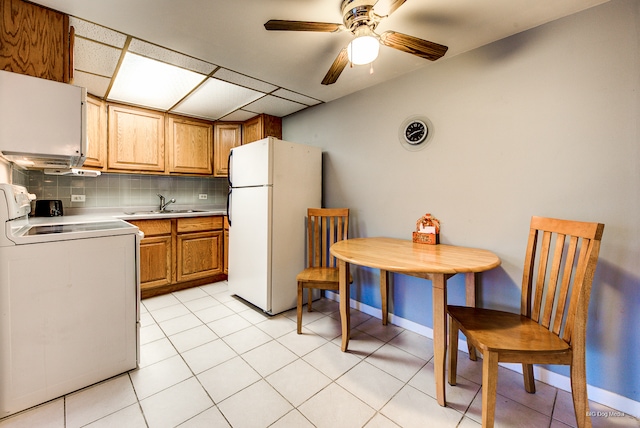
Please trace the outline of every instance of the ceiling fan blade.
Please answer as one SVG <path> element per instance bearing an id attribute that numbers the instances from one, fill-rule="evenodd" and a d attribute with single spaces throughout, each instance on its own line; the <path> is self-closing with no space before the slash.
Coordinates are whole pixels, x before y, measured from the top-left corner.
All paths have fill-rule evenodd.
<path id="1" fill-rule="evenodd" d="M 405 3 L 406 0 L 380 0 L 374 5 L 375 13 L 381 16 L 388 16 L 392 14 L 396 10 Z"/>
<path id="2" fill-rule="evenodd" d="M 300 21 L 274 20 L 270 20 L 263 25 L 267 30 L 274 31 L 272 30 L 281 31 L 304 31 L 327 32 L 334 32 L 338 30 L 342 27 L 341 24 L 316 22 Z"/>
<path id="3" fill-rule="evenodd" d="M 321 83 L 324 85 L 329 85 L 335 83 L 349 61 L 347 51 L 347 46 L 340 51 L 340 52 L 334 61 L 326 75 Z"/>
<path id="4" fill-rule="evenodd" d="M 447 51 L 449 47 L 422 39 L 393 31 L 388 31 L 380 35 L 380 41 L 383 45 L 424 58 L 429 60 L 434 61 L 442 57 Z"/>

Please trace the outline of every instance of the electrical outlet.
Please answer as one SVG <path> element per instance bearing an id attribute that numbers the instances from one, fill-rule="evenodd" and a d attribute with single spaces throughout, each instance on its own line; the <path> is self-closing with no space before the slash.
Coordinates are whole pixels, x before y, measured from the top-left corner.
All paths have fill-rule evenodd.
<path id="1" fill-rule="evenodd" d="M 85 202 L 85 195 L 71 195 L 71 202 Z"/>
<path id="2" fill-rule="evenodd" d="M 206 200 L 208 197 L 208 195 L 206 194 L 199 194 L 199 199 L 202 200 Z"/>

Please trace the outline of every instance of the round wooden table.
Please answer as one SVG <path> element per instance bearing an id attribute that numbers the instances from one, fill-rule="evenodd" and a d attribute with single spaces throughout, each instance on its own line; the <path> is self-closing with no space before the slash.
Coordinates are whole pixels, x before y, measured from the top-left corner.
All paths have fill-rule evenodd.
<path id="1" fill-rule="evenodd" d="M 350 325 L 350 289 L 348 279 L 350 275 L 350 264 L 380 269 L 380 286 L 382 301 L 382 322 L 387 325 L 388 317 L 388 302 L 389 272 L 395 272 L 431 280 L 433 297 L 433 327 L 434 367 L 436 383 L 436 392 L 438 403 L 442 406 L 446 405 L 445 388 L 445 359 L 447 343 L 447 305 L 446 282 L 448 278 L 458 273 L 465 273 L 466 305 L 475 306 L 475 273 L 486 271 L 499 266 L 501 261 L 495 254 L 487 250 L 440 244 L 436 245 L 414 243 L 408 240 L 377 237 L 375 238 L 357 238 L 340 241 L 332 245 L 330 249 L 331 254 L 338 259 L 340 283 L 339 291 L 342 334 L 342 350 L 346 351 L 349 343 Z M 470 348 L 470 356 L 475 359 L 475 350 Z"/>

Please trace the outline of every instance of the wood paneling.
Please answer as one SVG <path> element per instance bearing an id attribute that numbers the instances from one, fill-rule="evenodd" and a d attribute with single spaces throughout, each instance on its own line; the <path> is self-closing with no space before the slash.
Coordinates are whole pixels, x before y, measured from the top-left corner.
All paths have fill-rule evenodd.
<path id="1" fill-rule="evenodd" d="M 69 20 L 68 15 L 19 0 L 0 0 L 0 69 L 66 83 L 69 83 Z"/>

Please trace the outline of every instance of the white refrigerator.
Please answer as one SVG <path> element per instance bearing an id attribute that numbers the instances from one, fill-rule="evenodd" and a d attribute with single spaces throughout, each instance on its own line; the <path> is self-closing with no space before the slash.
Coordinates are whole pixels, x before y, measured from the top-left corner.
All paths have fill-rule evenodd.
<path id="1" fill-rule="evenodd" d="M 229 186 L 228 213 L 230 225 L 229 232 L 229 264 L 228 281 L 231 292 L 268 313 L 276 314 L 296 307 L 297 289 L 296 275 L 305 268 L 306 240 L 306 219 L 307 207 L 321 207 L 322 181 L 322 152 L 320 148 L 281 140 L 271 137 L 231 149 L 229 160 Z"/>

